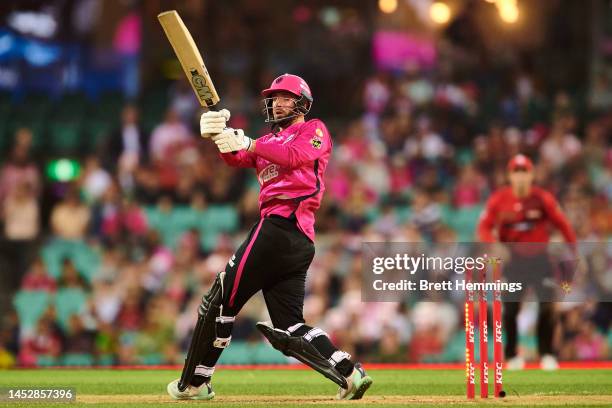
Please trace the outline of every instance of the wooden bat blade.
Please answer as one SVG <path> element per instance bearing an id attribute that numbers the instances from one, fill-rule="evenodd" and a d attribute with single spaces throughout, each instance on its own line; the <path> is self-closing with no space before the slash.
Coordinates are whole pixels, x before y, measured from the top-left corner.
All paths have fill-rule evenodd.
<path id="1" fill-rule="evenodd" d="M 210 108 L 218 103 L 220 99 L 204 63 L 203 59 L 190 33 L 179 15 L 175 10 L 162 12 L 158 15 L 158 19 L 194 91 L 201 106 Z"/>

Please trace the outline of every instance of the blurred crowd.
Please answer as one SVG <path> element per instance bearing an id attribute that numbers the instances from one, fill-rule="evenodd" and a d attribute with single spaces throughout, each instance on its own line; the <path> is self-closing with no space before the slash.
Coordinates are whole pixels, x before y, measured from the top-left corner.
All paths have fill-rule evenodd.
<path id="1" fill-rule="evenodd" d="M 554 192 L 582 242 L 609 242 L 612 235 L 612 114 L 611 87 L 601 86 L 585 101 L 564 90 L 541 90 L 528 74 L 518 73 L 504 91 L 491 95 L 486 83 L 410 73 L 398 75 L 378 72 L 362 84 L 362 112 L 351 120 L 339 121 L 328 111 L 325 118 L 334 139 L 334 152 L 325 177 L 326 193 L 317 221 L 317 254 L 308 274 L 305 320 L 326 330 L 339 347 L 361 360 L 380 362 L 460 361 L 463 357 L 461 310 L 457 302 L 361 303 L 361 242 L 386 240 L 448 242 L 473 240 L 477 218 L 489 194 L 505 182 L 505 166 L 511 155 L 521 152 L 536 160 L 536 183 Z M 34 157 L 28 128 L 19 129 L 0 171 L 0 205 L 4 242 L 15 255 L 7 282 L 14 289 L 13 310 L 4 314 L 0 334 L 0 366 L 48 364 L 156 364 L 181 362 L 196 320 L 200 299 L 258 216 L 258 183 L 253 171 L 225 167 L 211 142 L 199 138 L 197 128 L 198 107 L 189 88 L 180 83 L 168 90 L 168 111 L 150 133 L 142 127 L 137 103 L 124 106 L 119 127 L 107 137 L 96 154 L 78 158 L 83 168 L 77 180 L 60 184 L 48 181 Z M 610 303 L 595 303 L 561 306 L 556 347 L 562 359 L 610 359 Z M 254 138 L 266 132 L 258 116 L 257 93 L 238 79 L 229 82 L 222 104 L 232 111 L 231 126 L 245 128 Z M 263 301 L 258 295 L 247 304 L 235 323 L 233 342 L 254 344 L 262 341 L 253 324 L 267 317 Z M 525 355 L 533 358 L 536 304 L 524 306 L 520 319 L 521 346 Z M 41 203 L 49 190 L 56 199 L 47 210 Z M 594 267 L 610 268 L 610 255 Z"/>

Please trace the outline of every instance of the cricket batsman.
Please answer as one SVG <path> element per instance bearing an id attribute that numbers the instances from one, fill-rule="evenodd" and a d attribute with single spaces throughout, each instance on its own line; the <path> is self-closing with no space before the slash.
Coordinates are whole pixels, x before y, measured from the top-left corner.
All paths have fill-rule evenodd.
<path id="1" fill-rule="evenodd" d="M 211 378 L 220 355 L 230 343 L 233 323 L 244 304 L 260 289 L 263 293 L 272 323 L 259 322 L 256 326 L 274 348 L 304 363 L 339 385 L 337 399 L 360 399 L 373 382 L 359 363 L 353 363 L 349 354 L 336 348 L 323 330 L 306 324 L 303 317 L 306 274 L 315 252 L 314 241 L 315 212 L 319 208 L 325 188 L 323 177 L 332 149 L 332 140 L 323 122 L 317 119 L 305 120 L 314 100 L 307 82 L 295 75 L 285 74 L 275 78 L 270 87 L 262 91 L 265 119 L 272 127 L 272 132 L 256 140 L 247 137 L 242 130 L 225 127 L 231 113 L 227 110 L 206 112 L 201 117 L 200 128 L 202 137 L 212 139 L 218 148 L 223 160 L 230 166 L 256 169 L 260 186 L 259 205 L 261 218 L 252 228 L 247 238 L 227 263 L 224 271 L 218 273 L 212 286 L 203 297 L 198 312 L 198 318 L 180 379 L 168 383 L 167 391 L 173 398 L 183 400 L 209 400 L 215 396 L 211 386 Z"/>
<path id="2" fill-rule="evenodd" d="M 507 168 L 510 185 L 495 192 L 489 199 L 479 221 L 477 231 L 480 241 L 488 243 L 500 242 L 505 243 L 542 243 L 526 246 L 520 245 L 510 246 L 511 258 L 506 265 L 502 264 L 506 275 L 515 277 L 519 276 L 535 287 L 538 297 L 551 299 L 554 295 L 554 288 L 546 285 L 547 280 L 553 275 L 553 267 L 546 251 L 546 244 L 550 241 L 549 228 L 554 227 L 560 230 L 565 239 L 575 250 L 576 235 L 560 209 L 558 202 L 552 194 L 541 188 L 533 186 L 533 164 L 528 157 L 518 154 L 509 161 Z M 537 323 L 538 350 L 542 369 L 553 370 L 558 368 L 558 363 L 553 351 L 553 334 L 555 326 L 555 316 L 554 303 L 549 301 L 539 302 L 539 311 Z M 504 302 L 503 318 L 507 336 L 505 347 L 505 355 L 508 369 L 523 369 L 525 364 L 524 358 L 517 354 L 517 318 L 520 308 L 520 302 Z"/>

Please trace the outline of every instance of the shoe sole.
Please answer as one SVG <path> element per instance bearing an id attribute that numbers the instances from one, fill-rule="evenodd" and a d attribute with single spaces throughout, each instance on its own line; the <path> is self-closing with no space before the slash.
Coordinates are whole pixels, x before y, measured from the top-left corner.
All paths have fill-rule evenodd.
<path id="1" fill-rule="evenodd" d="M 371 377 L 367 376 L 363 378 L 361 383 L 355 392 L 350 398 L 352 400 L 357 400 L 362 398 L 365 393 L 369 388 L 372 385 L 373 381 Z"/>
<path id="2" fill-rule="evenodd" d="M 209 400 L 213 399 L 215 395 L 214 391 L 209 394 L 201 396 L 201 395 L 194 396 L 188 397 L 178 397 L 172 394 L 170 390 L 170 385 L 172 384 L 168 384 L 167 389 L 168 394 L 175 400 Z"/>
<path id="3" fill-rule="evenodd" d="M 170 396 L 175 400 L 209 400 L 213 399 L 215 395 L 214 392 L 205 396 L 201 396 L 183 397 L 177 397 L 173 395 Z"/>

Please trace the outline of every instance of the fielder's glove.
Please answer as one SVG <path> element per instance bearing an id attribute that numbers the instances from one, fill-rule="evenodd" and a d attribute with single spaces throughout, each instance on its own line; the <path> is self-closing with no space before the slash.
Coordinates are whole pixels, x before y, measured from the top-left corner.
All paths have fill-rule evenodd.
<path id="1" fill-rule="evenodd" d="M 222 132 L 212 137 L 212 139 L 215 143 L 221 153 L 226 153 L 233 152 L 241 150 L 248 150 L 251 146 L 254 141 L 245 135 L 243 130 L 239 129 L 227 128 Z"/>
<path id="2" fill-rule="evenodd" d="M 227 126 L 227 122 L 231 116 L 230 111 L 226 109 L 223 109 L 219 111 L 210 111 L 206 112 L 201 115 L 200 124 L 200 133 L 202 137 L 207 138 L 216 135 L 220 134 Z"/>

